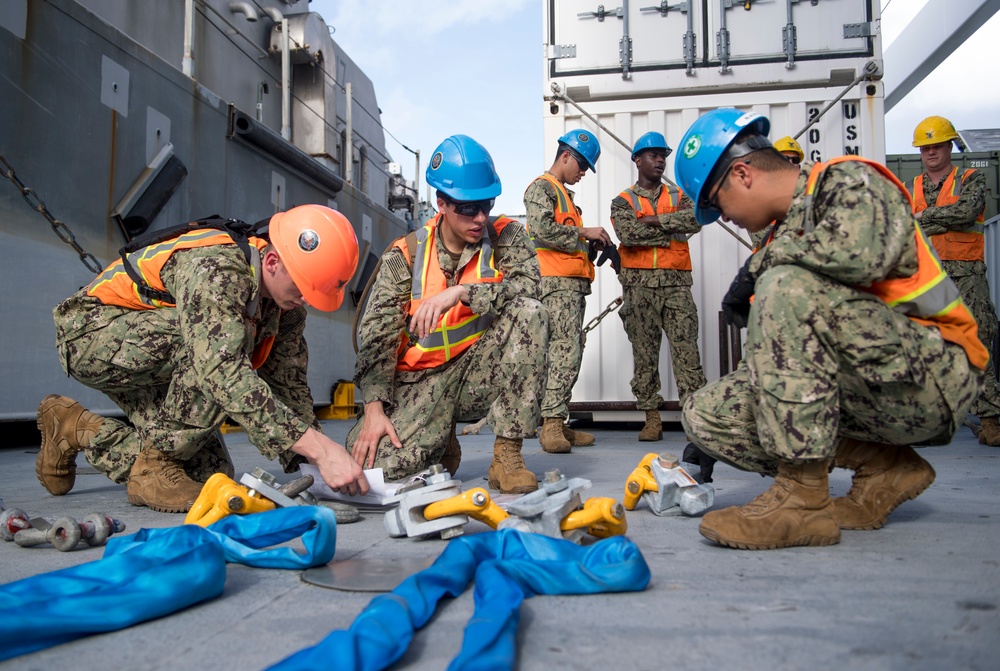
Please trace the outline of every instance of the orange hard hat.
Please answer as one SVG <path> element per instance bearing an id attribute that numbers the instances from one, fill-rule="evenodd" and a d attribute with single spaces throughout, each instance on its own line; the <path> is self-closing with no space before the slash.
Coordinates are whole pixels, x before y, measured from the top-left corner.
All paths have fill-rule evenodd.
<path id="1" fill-rule="evenodd" d="M 269 225 L 269 238 L 293 281 L 308 304 L 322 311 L 337 310 L 343 302 L 344 288 L 355 273 L 359 255 L 357 239 L 352 225 L 343 214 L 326 206 L 310 204 L 296 207 L 271 217 Z"/>

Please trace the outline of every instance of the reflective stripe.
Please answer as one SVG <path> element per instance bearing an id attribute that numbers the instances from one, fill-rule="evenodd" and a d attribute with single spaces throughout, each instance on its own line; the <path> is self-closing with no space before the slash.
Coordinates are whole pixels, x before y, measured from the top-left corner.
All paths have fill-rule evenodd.
<path id="1" fill-rule="evenodd" d="M 419 273 L 414 273 L 411 288 L 411 299 L 422 301 L 428 268 L 427 261 L 428 256 L 431 252 L 429 242 L 429 228 L 425 226 L 416 232 L 417 245 L 414 258 L 414 267 L 420 269 Z M 498 275 L 494 264 L 493 255 L 494 251 L 489 235 L 485 235 L 481 242 L 476 274 L 477 279 L 494 280 Z"/>
<path id="2" fill-rule="evenodd" d="M 663 245 L 620 245 L 619 251 L 623 268 L 656 270 L 661 269 L 691 271 L 692 267 L 687 242 L 690 236 L 685 234 L 668 234 L 669 242 Z M 621 192 L 620 196 L 630 204 L 638 221 L 646 216 L 653 216 L 676 213 L 682 193 L 676 186 L 665 185 L 660 191 L 655 208 L 652 199 L 639 195 L 632 186 Z"/>
<path id="3" fill-rule="evenodd" d="M 417 342 L 413 347 L 423 352 L 443 351 L 445 361 L 452 359 L 451 349 L 470 339 L 477 339 L 490 326 L 494 319 L 493 315 L 485 314 L 483 315 L 474 315 L 465 321 L 453 326 L 443 326 Z"/>
<path id="4" fill-rule="evenodd" d="M 873 294 L 893 309 L 924 326 L 936 328 L 944 339 L 962 347 L 971 365 L 985 370 L 990 355 L 977 336 L 977 324 L 962 300 L 957 286 L 943 271 L 940 260 L 917 221 L 913 217 L 914 238 L 917 251 L 918 269 L 911 276 L 877 281 L 868 286 L 858 288 Z M 810 172 L 806 190 L 806 222 L 812 223 L 811 197 L 821 176 L 830 165 L 847 161 L 856 161 L 866 163 L 895 185 L 909 198 L 910 194 L 902 182 L 882 164 L 855 156 L 842 156 L 825 163 L 817 163 Z"/>
<path id="5" fill-rule="evenodd" d="M 429 236 L 430 227 L 426 226 L 416 231 L 417 246 L 414 258 L 414 269 L 420 271 L 413 273 L 411 289 L 411 299 L 422 299 L 424 290 L 428 266 L 427 262 L 428 246 L 426 243 Z"/>
<path id="6" fill-rule="evenodd" d="M 232 236 L 221 228 L 204 228 L 180 234 L 175 237 L 128 253 L 126 259 L 148 288 L 167 296 L 160 274 L 163 267 L 173 253 L 180 250 L 211 246 L 236 244 Z M 156 299 L 141 294 L 137 285 L 126 270 L 123 260 L 119 258 L 104 269 L 89 285 L 88 294 L 98 298 L 106 305 L 114 305 L 138 310 L 169 307 L 174 307 L 174 303 L 168 300 Z M 250 237 L 251 255 L 249 262 L 255 281 L 259 282 L 259 251 L 268 244 L 260 238 Z M 258 253 L 254 254 L 254 247 Z"/>
<path id="7" fill-rule="evenodd" d="M 577 248 L 569 253 L 563 250 L 545 247 L 545 242 L 541 240 L 537 240 L 533 239 L 536 251 L 549 251 L 558 252 L 566 254 L 581 254 L 589 258 L 589 244 L 584 240 L 577 239 Z"/>

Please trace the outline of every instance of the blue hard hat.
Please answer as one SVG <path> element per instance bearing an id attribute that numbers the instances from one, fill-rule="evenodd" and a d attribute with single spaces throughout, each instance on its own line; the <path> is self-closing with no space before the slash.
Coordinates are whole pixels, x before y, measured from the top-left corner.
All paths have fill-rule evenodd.
<path id="1" fill-rule="evenodd" d="M 702 206 L 702 199 L 711 189 L 732 160 L 771 145 L 766 138 L 770 128 L 769 120 L 762 115 L 743 112 L 733 108 L 721 108 L 705 114 L 695 121 L 685 134 L 679 146 L 679 155 L 675 159 L 675 177 L 682 190 L 695 202 L 695 218 L 702 226 L 714 222 L 721 214 L 718 210 Z M 736 137 L 748 128 L 753 131 L 753 135 L 745 141 L 734 144 Z"/>
<path id="2" fill-rule="evenodd" d="M 425 173 L 426 182 L 455 201 L 478 201 L 496 198 L 501 192 L 501 181 L 495 169 L 491 156 L 483 146 L 473 139 L 464 135 L 453 135 L 444 140 L 435 150 Z"/>
<path id="3" fill-rule="evenodd" d="M 633 148 L 631 157 L 633 161 L 642 151 L 650 149 L 660 149 L 665 150 L 668 156 L 672 153 L 672 149 L 667 144 L 664 136 L 660 132 L 650 131 L 639 137 Z"/>
<path id="4" fill-rule="evenodd" d="M 596 165 L 601 153 L 601 149 L 596 136 L 589 131 L 582 129 L 575 129 L 568 132 L 558 139 L 558 143 L 566 145 L 579 155 L 585 160 L 592 171 L 596 172 Z"/>

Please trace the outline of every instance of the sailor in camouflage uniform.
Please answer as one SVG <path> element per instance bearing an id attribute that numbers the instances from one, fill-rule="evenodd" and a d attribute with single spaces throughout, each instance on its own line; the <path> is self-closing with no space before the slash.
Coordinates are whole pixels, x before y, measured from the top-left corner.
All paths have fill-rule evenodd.
<path id="1" fill-rule="evenodd" d="M 985 262 L 984 214 L 986 191 L 986 175 L 975 169 L 959 170 L 951 161 L 952 144 L 960 138 L 949 120 L 934 115 L 920 122 L 914 130 L 913 146 L 920 149 L 924 172 L 906 184 L 914 200 L 914 211 L 924 233 L 930 237 L 945 270 L 958 286 L 964 301 L 976 319 L 980 341 L 991 352 L 997 332 L 997 314 L 990 295 Z M 991 360 L 981 395 L 971 409 L 982 421 L 978 436 L 980 443 L 1000 447 L 1000 391 Z"/>
<path id="2" fill-rule="evenodd" d="M 539 404 L 544 384 L 548 317 L 539 299 L 540 278 L 536 254 L 523 228 L 509 217 L 488 218 L 501 185 L 488 151 L 470 137 L 458 135 L 447 138 L 436 150 L 426 173 L 427 183 L 437 189 L 437 214 L 420 230 L 396 241 L 382 256 L 360 326 L 355 381 L 364 399 L 363 413 L 346 439 L 355 459 L 366 467 L 382 467 L 388 480 L 399 480 L 439 462 L 453 475 L 460 465 L 461 450 L 455 434 L 456 421 L 475 421 L 489 413 L 496 438 L 488 485 L 505 493 L 523 493 L 537 490 L 537 477 L 526 468 L 521 454 L 522 438 L 532 435 L 539 421 Z"/>
<path id="3" fill-rule="evenodd" d="M 588 131 L 577 128 L 559 138 L 556 158 L 549 170 L 530 184 L 524 194 L 528 230 L 536 249 L 542 277 L 542 301 L 548 311 L 550 324 L 547 381 L 541 408 L 543 422 L 539 439 L 544 451 L 552 453 L 569 453 L 573 446 L 585 446 L 595 443 L 594 435 L 570 429 L 566 423 L 572 391 L 579 375 L 583 352 L 583 323 L 587 298 L 596 272 L 589 255 L 591 243 L 599 250 L 612 245 L 610 236 L 603 227 L 583 227 L 580 211 L 573 202 L 573 193 L 565 186 L 575 184 L 590 170 L 594 171 L 601 150 L 597 138 Z"/>
<path id="4" fill-rule="evenodd" d="M 767 244 L 747 260 L 723 301 L 724 312 L 738 326 L 748 326 L 745 357 L 738 370 L 688 397 L 683 413 L 683 426 L 700 449 L 734 466 L 776 477 L 770 489 L 747 505 L 710 512 L 702 519 L 700 533 L 719 544 L 746 549 L 765 549 L 801 545 L 829 545 L 839 541 L 841 529 L 876 529 L 898 505 L 920 494 L 934 481 L 934 469 L 911 448 L 913 444 L 947 444 L 978 392 L 988 355 L 975 334 L 975 323 L 952 281 L 943 273 L 927 239 L 915 223 L 906 189 L 885 167 L 858 157 L 842 157 L 823 164 L 790 165 L 769 145 L 767 118 L 724 108 L 702 116 L 686 133 L 676 165 L 678 181 L 696 203 L 696 219 L 707 224 L 720 216 L 753 233 L 777 221 Z M 845 497 L 830 500 L 827 473 L 831 465 L 854 470 L 852 487 Z"/>
<path id="5" fill-rule="evenodd" d="M 687 239 L 702 228 L 694 219 L 693 202 L 673 185 L 664 186 L 660 181 L 671 150 L 662 134 L 652 131 L 640 136 L 633 149 L 632 158 L 638 169 L 638 181 L 611 202 L 611 222 L 620 241 L 621 270 L 619 279 L 623 287 L 623 304 L 619 313 L 632 346 L 635 373 L 630 384 L 639 410 L 645 411 L 646 421 L 639 435 L 639 441 L 656 441 L 662 439 L 662 423 L 659 409 L 662 402 L 659 366 L 662 333 L 666 334 L 670 345 L 671 359 L 681 406 L 690 393 L 706 384 L 698 348 L 698 313 L 692 295 L 692 267 Z"/>
<path id="6" fill-rule="evenodd" d="M 342 446 L 323 435 L 315 416 L 306 377 L 305 302 L 327 312 L 340 307 L 344 285 L 355 272 L 358 250 L 352 226 L 340 213 L 319 205 L 304 205 L 271 217 L 268 237 L 247 234 L 234 222 L 217 218 L 151 234 L 133 242 L 128 249 L 129 269 L 119 259 L 93 281 L 54 309 L 58 353 L 66 374 L 106 394 L 124 411 L 129 423 L 92 414 L 70 398 L 51 394 L 39 405 L 38 422 L 43 438 L 35 469 L 42 485 L 55 496 L 67 493 L 74 486 L 77 452 L 115 482 L 126 483 L 129 502 L 165 512 L 184 512 L 190 508 L 208 477 L 217 471 L 232 476 L 234 470 L 218 430 L 227 417 L 241 425 L 254 445 L 269 459 L 278 459 L 289 472 L 306 459 L 316 464 L 329 486 L 348 491 L 367 490 L 364 475 Z"/>

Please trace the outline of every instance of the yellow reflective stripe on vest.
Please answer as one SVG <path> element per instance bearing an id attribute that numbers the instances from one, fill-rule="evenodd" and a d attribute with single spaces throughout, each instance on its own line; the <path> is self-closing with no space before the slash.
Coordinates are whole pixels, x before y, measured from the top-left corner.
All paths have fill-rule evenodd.
<path id="1" fill-rule="evenodd" d="M 544 179 L 552 185 L 557 195 L 557 214 L 570 215 L 574 216 L 574 222 L 577 222 L 576 215 L 576 209 L 565 190 L 565 187 L 554 178 L 545 173 L 541 178 Z M 576 249 L 568 252 L 564 250 L 546 247 L 544 241 L 539 240 L 529 231 L 530 237 L 535 247 L 536 251 L 550 251 L 568 254 L 581 254 L 589 260 L 589 243 L 578 236 Z M 574 228 L 581 228 L 581 226 L 574 224 Z"/>
<path id="2" fill-rule="evenodd" d="M 467 341 L 481 336 L 494 320 L 494 315 L 475 315 L 460 323 L 452 326 L 442 326 L 424 338 L 420 339 L 413 347 L 423 352 L 443 351 L 446 362 L 452 358 L 451 349 Z"/>
<path id="3" fill-rule="evenodd" d="M 411 293 L 411 300 L 422 300 L 427 276 L 429 254 L 436 253 L 436 249 L 431 250 L 428 242 L 430 238 L 430 227 L 426 226 L 416 232 L 417 245 L 414 257 L 414 270 L 412 274 Z M 476 271 L 476 278 L 491 280 L 498 276 L 493 256 L 494 252 L 488 233 L 482 239 Z"/>

